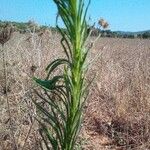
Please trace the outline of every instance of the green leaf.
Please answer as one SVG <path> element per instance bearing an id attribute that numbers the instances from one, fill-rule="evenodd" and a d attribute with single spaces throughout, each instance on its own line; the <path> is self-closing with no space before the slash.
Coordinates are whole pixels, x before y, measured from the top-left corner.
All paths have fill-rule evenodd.
<path id="1" fill-rule="evenodd" d="M 54 90 L 56 88 L 56 84 L 59 80 L 60 82 L 60 79 L 63 79 L 63 76 L 56 76 L 54 77 L 50 80 L 42 80 L 35 77 L 32 79 L 43 88 L 49 90 Z"/>
<path id="2" fill-rule="evenodd" d="M 48 80 L 50 76 L 50 75 L 55 69 L 61 65 L 65 65 L 65 64 L 69 65 L 70 64 L 68 60 L 64 59 L 59 59 L 55 60 L 46 67 L 46 71 L 48 71 L 48 73 L 46 79 Z"/>

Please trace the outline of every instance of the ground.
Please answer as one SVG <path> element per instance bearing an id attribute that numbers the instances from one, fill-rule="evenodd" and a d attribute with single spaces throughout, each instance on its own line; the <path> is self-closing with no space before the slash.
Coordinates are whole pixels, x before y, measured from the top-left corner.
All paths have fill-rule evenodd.
<path id="1" fill-rule="evenodd" d="M 89 70 L 87 74 L 87 83 L 95 76 L 95 78 L 89 90 L 89 96 L 85 107 L 82 126 L 80 136 L 78 142 L 78 146 L 85 150 L 128 150 L 126 149 L 143 150 L 150 149 L 150 91 L 150 40 L 134 39 L 104 38 L 99 38 L 94 44 L 88 56 Z M 32 76 L 44 77 L 45 73 L 44 69 L 50 61 L 64 55 L 60 43 L 60 35 L 56 33 L 47 32 L 41 35 L 33 34 L 30 33 L 22 34 L 15 32 L 10 39 L 1 49 L 0 54 L 0 79 L 2 84 L 0 86 L 0 149 L 5 150 L 13 150 L 14 141 L 13 140 L 13 134 L 18 149 L 35 150 L 39 149 L 38 126 L 33 118 L 36 114 L 35 106 L 32 103 L 33 94 L 31 89 L 37 85 L 33 85 Z M 2 59 L 4 50 L 5 52 L 5 60 L 7 68 L 7 74 L 8 96 L 5 92 L 5 79 Z M 92 36 L 87 43 L 93 42 L 96 38 Z M 55 72 L 57 73 L 62 72 L 61 68 Z"/>

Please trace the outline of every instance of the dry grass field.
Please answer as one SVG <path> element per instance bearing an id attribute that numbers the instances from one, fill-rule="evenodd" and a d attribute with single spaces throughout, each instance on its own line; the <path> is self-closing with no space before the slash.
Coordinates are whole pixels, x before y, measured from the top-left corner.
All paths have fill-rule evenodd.
<path id="1" fill-rule="evenodd" d="M 79 140 L 77 146 L 82 149 L 87 150 L 127 150 L 131 149 L 136 150 L 150 150 L 150 40 L 135 39 L 99 38 L 91 49 L 88 58 L 90 64 L 87 76 L 87 83 L 95 76 L 95 79 L 90 87 L 88 100 L 85 107 L 84 120 Z M 54 59 L 63 54 L 60 42 L 61 38 L 59 34 L 53 34 L 50 32 L 45 32 L 44 34 L 40 35 L 30 33 L 22 34 L 16 32 L 6 44 L 2 47 L 0 47 L 0 150 L 13 150 L 14 140 L 17 146 L 16 150 L 36 150 L 40 149 L 40 139 L 38 135 L 38 125 L 34 118 L 36 114 L 36 109 L 32 102 L 32 98 L 35 96 L 32 89 L 37 87 L 33 83 L 32 78 L 34 75 L 41 78 L 45 76 L 44 68 Z M 2 59 L 4 50 L 5 52 L 5 59 L 7 71 L 7 75 L 4 76 Z M 5 90 L 5 76 L 7 76 L 7 83 L 8 91 L 7 96 Z M 96 38 L 92 37 L 88 42 L 92 41 Z M 59 73 L 60 69 L 55 72 Z"/>

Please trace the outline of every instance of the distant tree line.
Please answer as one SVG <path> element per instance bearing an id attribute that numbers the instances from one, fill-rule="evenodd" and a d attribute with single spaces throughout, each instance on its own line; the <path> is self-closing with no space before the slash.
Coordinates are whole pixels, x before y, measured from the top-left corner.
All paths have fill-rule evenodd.
<path id="1" fill-rule="evenodd" d="M 0 30 L 4 27 L 5 27 L 6 24 L 12 24 L 13 26 L 15 31 L 17 31 L 21 33 L 34 32 L 32 31 L 37 32 L 38 32 L 44 29 L 49 29 L 53 32 L 58 32 L 56 28 L 54 27 L 49 27 L 45 25 L 39 26 L 41 25 L 39 25 L 35 22 L 31 20 L 30 20 L 27 22 L 17 22 L 5 21 L 1 21 L 0 19 Z"/>
<path id="2" fill-rule="evenodd" d="M 141 34 L 136 35 L 138 36 L 136 37 L 141 38 L 147 39 L 150 38 L 150 32 L 145 32 Z"/>
<path id="3" fill-rule="evenodd" d="M 120 32 L 108 30 L 102 30 L 98 28 L 93 27 L 89 27 L 89 33 L 91 29 L 92 30 L 91 32 L 91 36 L 98 36 L 100 33 L 101 37 L 121 38 L 139 38 L 146 39 L 150 38 L 150 31 L 146 32 L 132 33 Z M 1 28 L 5 26 L 5 25 L 9 23 L 13 25 L 15 28 L 15 30 L 20 32 L 21 33 L 25 33 L 31 31 L 38 32 L 44 29 L 50 29 L 52 33 L 54 33 L 58 32 L 57 28 L 55 27 L 49 27 L 45 25 L 40 26 L 36 23 L 34 21 L 30 20 L 29 21 L 24 23 L 25 22 L 17 22 L 5 21 L 1 21 L 0 19 L 0 31 L 1 29 Z"/>
<path id="4" fill-rule="evenodd" d="M 150 31 L 148 32 L 131 33 L 133 34 L 129 33 L 124 33 L 126 32 L 123 33 L 115 31 L 107 30 L 102 30 L 94 28 L 90 29 L 93 30 L 91 32 L 91 36 L 98 36 L 100 33 L 101 37 L 105 37 L 118 38 L 132 38 L 130 39 L 135 38 L 139 38 L 146 39 L 150 38 Z"/>

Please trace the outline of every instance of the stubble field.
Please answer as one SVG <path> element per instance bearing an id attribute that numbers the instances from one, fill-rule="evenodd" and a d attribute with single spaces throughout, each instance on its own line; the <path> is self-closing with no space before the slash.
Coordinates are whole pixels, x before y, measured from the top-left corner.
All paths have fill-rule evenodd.
<path id="1" fill-rule="evenodd" d="M 135 39 L 99 38 L 94 44 L 88 56 L 89 70 L 87 76 L 87 83 L 95 76 L 94 80 L 90 87 L 88 99 L 85 108 L 83 124 L 77 146 L 82 149 L 87 150 L 126 150 L 130 149 L 139 150 L 146 150 L 150 149 L 150 40 Z M 3 47 L 0 47 L 0 149 L 5 150 L 13 150 L 14 140 L 18 150 L 26 149 L 27 150 L 40 149 L 41 140 L 38 135 L 38 125 L 34 118 L 36 114 L 36 109 L 32 102 L 34 95 L 32 89 L 37 87 L 32 80 L 33 76 L 44 78 L 45 73 L 44 68 L 53 60 L 64 54 L 60 44 L 60 40 L 61 38 L 59 34 L 46 31 L 44 34 L 36 34 L 30 33 L 26 34 L 14 33 L 10 40 Z M 7 74 L 4 75 L 3 63 L 3 53 L 5 53 L 5 61 Z M 91 37 L 88 42 L 89 43 L 95 40 L 97 37 Z M 62 72 L 61 67 L 60 70 L 56 70 L 56 73 Z M 5 89 L 7 83 L 7 95 Z M 5 82 L 6 76 L 7 78 L 7 82 Z"/>

